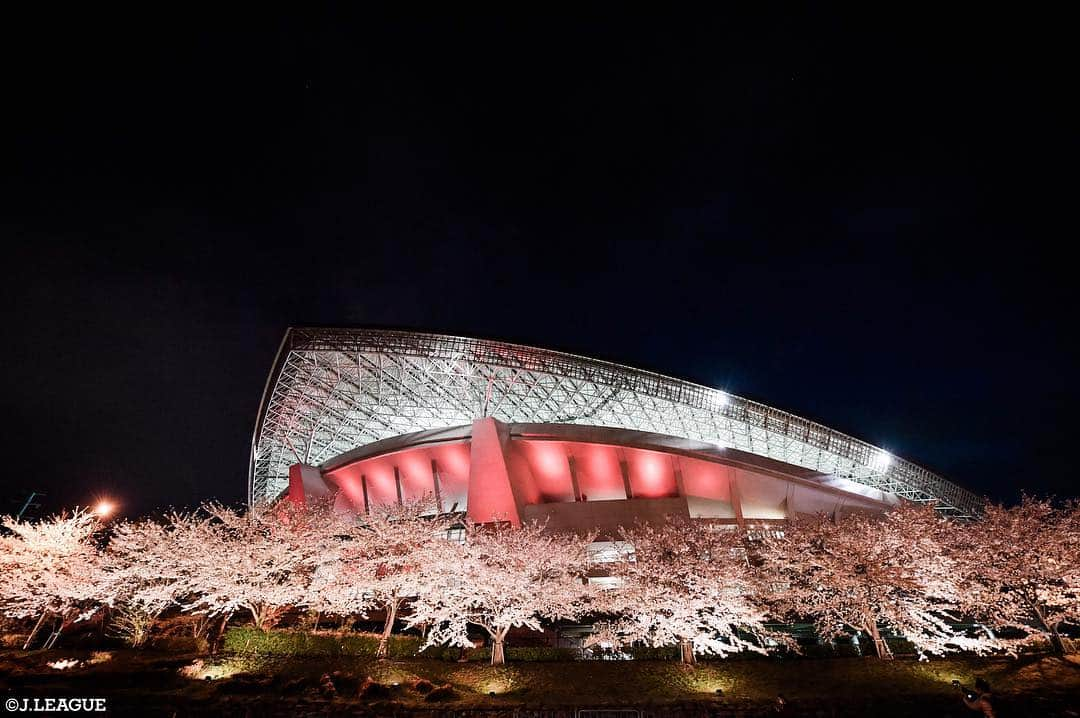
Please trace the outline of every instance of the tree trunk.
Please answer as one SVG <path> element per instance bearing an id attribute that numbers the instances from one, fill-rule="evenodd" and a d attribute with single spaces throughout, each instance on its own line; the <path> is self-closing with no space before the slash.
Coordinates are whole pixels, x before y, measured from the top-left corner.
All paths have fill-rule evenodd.
<path id="1" fill-rule="evenodd" d="M 54 631 L 50 635 L 43 647 L 45 649 L 52 649 L 56 644 L 66 625 L 66 619 L 62 613 L 55 625 Z"/>
<path id="2" fill-rule="evenodd" d="M 493 637 L 491 657 L 491 665 L 505 665 L 506 661 L 505 656 L 505 634 L 500 633 L 496 633 Z"/>
<path id="3" fill-rule="evenodd" d="M 1058 624 L 1048 625 L 1051 633 L 1051 644 L 1055 654 L 1060 655 L 1064 655 L 1066 652 L 1064 642 L 1058 630 Z"/>
<path id="4" fill-rule="evenodd" d="M 261 611 L 260 607 L 256 605 L 248 605 L 247 609 L 251 616 L 253 621 L 253 626 L 258 630 L 262 631 Z"/>
<path id="5" fill-rule="evenodd" d="M 220 646 L 221 640 L 229 620 L 231 614 L 224 614 L 221 618 L 220 622 L 216 630 L 208 636 L 208 649 L 211 656 L 215 656 Z"/>
<path id="6" fill-rule="evenodd" d="M 388 658 L 388 653 L 389 641 L 396 618 L 399 604 L 399 600 L 396 599 L 391 602 L 387 611 L 383 630 L 376 653 L 376 658 L 382 660 Z"/>
<path id="7" fill-rule="evenodd" d="M 1039 622 L 1050 635 L 1050 641 L 1052 652 L 1059 656 L 1065 653 L 1064 643 L 1057 629 L 1057 625 L 1051 625 L 1040 608 L 1036 601 L 1032 599 L 1025 594 L 1025 599 L 1035 614 Z"/>
<path id="8" fill-rule="evenodd" d="M 870 635 L 873 640 L 876 654 L 879 659 L 892 659 L 893 655 L 885 640 L 882 637 L 875 622 L 869 622 L 869 631 Z"/>
<path id="9" fill-rule="evenodd" d="M 697 662 L 694 653 L 692 641 L 686 640 L 679 640 L 679 650 L 681 663 L 685 665 L 693 665 Z"/>
<path id="10" fill-rule="evenodd" d="M 254 624 L 257 629 L 264 632 L 274 627 L 282 612 L 280 607 L 263 604 L 258 604 L 248 608 L 253 617 Z"/>
<path id="11" fill-rule="evenodd" d="M 208 632 L 211 621 L 209 617 L 202 615 L 203 616 L 198 616 L 192 624 L 192 637 L 195 639 L 203 638 Z"/>
<path id="12" fill-rule="evenodd" d="M 40 629 L 49 612 L 48 610 L 43 610 L 41 616 L 35 625 L 23 646 L 23 650 L 28 650 L 33 641 Z"/>

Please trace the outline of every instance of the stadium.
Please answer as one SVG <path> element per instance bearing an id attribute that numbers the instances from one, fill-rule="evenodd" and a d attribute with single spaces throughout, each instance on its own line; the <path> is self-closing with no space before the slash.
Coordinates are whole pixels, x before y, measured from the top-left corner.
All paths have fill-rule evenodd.
<path id="1" fill-rule="evenodd" d="M 331 500 L 337 510 L 360 513 L 373 504 L 433 497 L 439 511 L 460 513 L 474 522 L 542 520 L 554 529 L 611 529 L 670 516 L 756 526 L 785 521 L 799 514 L 881 512 L 903 500 L 934 504 L 942 513 L 964 517 L 976 515 L 982 502 L 975 494 L 886 451 L 809 420 L 716 389 L 599 360 L 496 341 L 393 330 L 291 328 L 284 337 L 266 385 L 253 438 L 249 474 L 249 501 L 253 507 L 288 496 L 299 503 L 316 496 Z"/>

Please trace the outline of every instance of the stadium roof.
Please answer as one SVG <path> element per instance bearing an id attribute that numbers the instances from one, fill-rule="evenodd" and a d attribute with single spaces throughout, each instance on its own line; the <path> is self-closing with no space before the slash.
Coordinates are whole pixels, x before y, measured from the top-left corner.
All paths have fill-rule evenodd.
<path id="1" fill-rule="evenodd" d="M 285 335 L 265 388 L 253 438 L 249 476 L 249 501 L 255 503 L 275 497 L 287 487 L 289 466 L 296 463 L 317 465 L 371 442 L 422 430 L 458 426 L 487 415 L 505 422 L 564 423 L 629 429 L 690 439 L 747 452 L 869 486 L 915 502 L 936 502 L 941 511 L 966 516 L 980 512 L 981 498 L 933 473 L 867 443 L 795 415 L 712 388 L 642 370 L 570 354 L 495 341 L 396 330 L 292 328 Z"/>

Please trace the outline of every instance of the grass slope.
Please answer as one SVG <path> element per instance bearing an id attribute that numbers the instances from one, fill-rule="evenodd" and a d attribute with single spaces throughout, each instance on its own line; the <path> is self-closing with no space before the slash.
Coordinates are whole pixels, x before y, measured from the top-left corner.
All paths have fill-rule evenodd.
<path id="1" fill-rule="evenodd" d="M 353 657 L 299 658 L 258 658 L 226 657 L 183 675 L 180 669 L 196 660 L 196 656 L 115 650 L 108 655 L 60 650 L 45 652 L 0 651 L 0 687 L 7 696 L 109 696 L 113 712 L 200 714 L 223 712 L 286 714 L 291 710 L 334 712 L 367 708 L 391 714 L 402 709 L 480 709 L 526 707 L 623 706 L 682 706 L 687 709 L 767 711 L 778 693 L 784 693 L 795 713 L 853 715 L 873 710 L 877 715 L 966 714 L 950 681 L 957 679 L 970 686 L 978 676 L 988 679 L 1009 715 L 1071 715 L 1080 692 L 1080 661 L 1048 657 L 1019 659 L 944 659 L 923 663 L 905 660 L 883 662 L 872 659 L 785 660 L 743 660 L 703 663 L 693 669 L 661 661 L 551 663 L 520 663 L 498 668 L 483 664 L 417 659 L 382 661 Z M 454 688 L 436 704 L 427 699 L 428 684 Z M 46 664 L 66 657 L 85 661 L 77 667 L 57 671 Z M 366 679 L 370 679 L 366 697 L 359 696 Z"/>

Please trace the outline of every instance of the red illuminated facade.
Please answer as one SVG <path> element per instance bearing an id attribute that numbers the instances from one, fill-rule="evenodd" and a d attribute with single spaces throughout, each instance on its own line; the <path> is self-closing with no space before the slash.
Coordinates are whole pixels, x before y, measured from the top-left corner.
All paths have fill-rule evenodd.
<path id="1" fill-rule="evenodd" d="M 295 463 L 290 469 L 288 496 L 299 503 L 313 496 L 331 497 L 336 511 L 360 514 L 372 506 L 427 498 L 433 500 L 439 512 L 461 513 L 476 523 L 546 521 L 551 529 L 614 531 L 617 527 L 674 516 L 704 519 L 743 526 L 782 521 L 797 514 L 887 510 L 897 499 L 874 489 L 749 453 L 680 438 L 630 430 L 563 424 L 511 424 L 484 417 L 464 426 L 418 432 L 369 444 L 331 459 L 318 468 Z"/>

